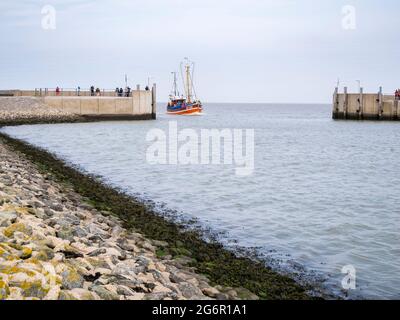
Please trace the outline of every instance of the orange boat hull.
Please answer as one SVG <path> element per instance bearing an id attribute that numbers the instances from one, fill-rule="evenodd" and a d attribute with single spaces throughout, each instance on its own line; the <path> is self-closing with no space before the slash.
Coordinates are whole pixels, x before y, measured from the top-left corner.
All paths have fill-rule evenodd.
<path id="1" fill-rule="evenodd" d="M 202 107 L 198 106 L 194 107 L 193 107 L 182 110 L 176 111 L 168 111 L 167 114 L 182 115 L 186 115 L 197 114 L 202 113 Z"/>

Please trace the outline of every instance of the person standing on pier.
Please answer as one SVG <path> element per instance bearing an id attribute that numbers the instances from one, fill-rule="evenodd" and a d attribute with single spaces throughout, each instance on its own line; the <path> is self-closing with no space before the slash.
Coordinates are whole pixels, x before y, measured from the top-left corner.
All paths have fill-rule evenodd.
<path id="1" fill-rule="evenodd" d="M 94 86 L 91 86 L 90 90 L 91 96 L 94 96 L 95 94 L 95 90 Z"/>

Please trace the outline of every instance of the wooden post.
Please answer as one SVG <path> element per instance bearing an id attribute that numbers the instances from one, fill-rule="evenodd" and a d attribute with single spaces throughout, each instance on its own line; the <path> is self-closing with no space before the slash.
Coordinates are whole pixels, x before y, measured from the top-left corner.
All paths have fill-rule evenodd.
<path id="1" fill-rule="evenodd" d="M 334 97 L 334 107 L 336 112 L 340 111 L 339 110 L 339 106 L 338 93 L 339 88 L 337 87 L 335 88 Z"/>
<path id="2" fill-rule="evenodd" d="M 393 120 L 398 120 L 398 111 L 399 111 L 398 109 L 400 105 L 399 100 L 395 99 L 394 101 L 393 108 Z"/>
<path id="3" fill-rule="evenodd" d="M 382 117 L 383 111 L 383 100 L 382 87 L 379 88 L 378 99 L 378 118 L 380 119 Z"/>
<path id="4" fill-rule="evenodd" d="M 346 87 L 344 87 L 344 100 L 343 111 L 343 115 L 344 119 L 347 119 L 348 105 L 348 88 Z"/>
<path id="5" fill-rule="evenodd" d="M 157 104 L 156 97 L 156 85 L 154 82 L 152 89 L 152 119 L 156 119 L 156 102 Z"/>
<path id="6" fill-rule="evenodd" d="M 363 88 L 360 87 L 359 100 L 359 119 L 362 119 L 363 117 L 364 106 L 363 93 Z"/>
<path id="7" fill-rule="evenodd" d="M 333 99 L 333 108 L 332 113 L 333 119 L 337 119 L 338 117 L 339 106 L 338 93 L 338 87 L 336 87 L 334 92 Z"/>

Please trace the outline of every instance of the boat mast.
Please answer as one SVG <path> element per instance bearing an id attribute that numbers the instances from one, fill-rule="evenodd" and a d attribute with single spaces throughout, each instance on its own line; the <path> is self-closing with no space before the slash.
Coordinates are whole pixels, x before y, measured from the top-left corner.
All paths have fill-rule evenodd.
<path id="1" fill-rule="evenodd" d="M 174 94 L 174 98 L 177 97 L 177 78 L 176 74 L 177 74 L 176 72 L 172 72 L 172 73 L 174 76 L 174 85 L 173 90 Z"/>
<path id="2" fill-rule="evenodd" d="M 192 93 L 191 92 L 191 84 L 190 67 L 190 63 L 188 59 L 189 58 L 185 58 L 186 63 L 185 67 L 186 75 L 186 86 L 187 102 L 189 103 L 193 102 L 191 100 Z"/>

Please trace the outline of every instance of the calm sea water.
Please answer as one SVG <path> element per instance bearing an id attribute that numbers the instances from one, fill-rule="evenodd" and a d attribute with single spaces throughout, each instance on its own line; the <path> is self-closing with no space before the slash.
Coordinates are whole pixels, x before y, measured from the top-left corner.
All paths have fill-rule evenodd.
<path id="1" fill-rule="evenodd" d="M 325 287 L 336 292 L 340 292 L 344 266 L 351 265 L 355 267 L 357 289 L 350 292 L 350 297 L 381 298 L 400 298 L 400 171 L 400 123 L 332 121 L 330 105 L 226 104 L 209 104 L 205 106 L 206 114 L 198 117 L 177 117 L 160 114 L 157 121 L 125 122 L 109 122 L 11 127 L 2 130 L 7 133 L 49 150 L 66 160 L 137 196 L 152 200 L 189 218 L 194 217 L 204 226 L 216 232 L 224 232 L 221 240 L 228 245 L 236 244 L 249 248 L 255 248 L 279 269 L 305 275 L 322 282 Z M 146 162 L 146 150 L 149 145 L 145 140 L 147 132 L 154 128 L 167 129 L 171 120 L 178 121 L 178 129 L 187 128 L 255 128 L 255 171 L 250 177 L 235 176 L 234 166 L 195 166 L 151 165 Z"/>

